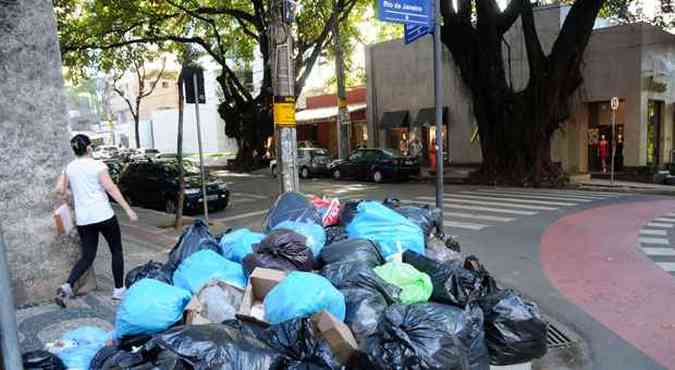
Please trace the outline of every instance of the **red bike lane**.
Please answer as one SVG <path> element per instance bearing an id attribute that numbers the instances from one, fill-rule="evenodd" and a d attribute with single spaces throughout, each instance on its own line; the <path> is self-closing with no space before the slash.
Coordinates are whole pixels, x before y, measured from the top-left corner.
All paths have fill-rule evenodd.
<path id="1" fill-rule="evenodd" d="M 640 251 L 638 240 L 640 227 L 653 219 L 675 210 L 675 201 L 656 201 L 650 202 L 625 203 L 586 210 L 563 218 L 547 228 L 541 239 L 541 263 L 546 276 L 565 298 L 578 306 L 600 323 L 648 356 L 668 369 L 675 369 L 675 279 L 657 266 Z"/>

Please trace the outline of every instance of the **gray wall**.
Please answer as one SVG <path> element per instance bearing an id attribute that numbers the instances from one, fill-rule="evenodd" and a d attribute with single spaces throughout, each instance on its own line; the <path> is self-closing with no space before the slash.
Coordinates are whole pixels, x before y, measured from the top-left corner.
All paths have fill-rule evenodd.
<path id="1" fill-rule="evenodd" d="M 410 45 L 404 45 L 403 40 L 394 40 L 368 47 L 366 54 L 368 79 L 368 95 L 369 133 L 375 133 L 381 137 L 381 132 L 376 132 L 373 126 L 377 124 L 385 112 L 390 111 L 408 110 L 413 121 L 420 109 L 434 107 L 433 64 L 433 43 L 431 37 L 427 36 Z M 445 104 L 449 109 L 449 140 L 450 160 L 455 163 L 477 163 L 481 161 L 480 144 L 470 144 L 469 140 L 475 124 L 470 100 L 463 84 L 460 80 L 447 49 L 443 46 L 443 84 L 445 92 Z M 372 140 L 371 145 L 379 145 L 383 143 L 384 137 L 378 143 L 376 135 L 368 135 Z"/>
<path id="2" fill-rule="evenodd" d="M 79 253 L 79 248 L 74 239 L 56 236 L 52 215 L 56 202 L 53 192 L 56 178 L 72 155 L 69 149 L 60 54 L 56 37 L 56 27 L 51 2 L 42 0 L 23 0 L 14 2 L 4 2 L 0 9 L 0 105 L 0 130 L 2 137 L 0 153 L 0 223 L 8 248 L 8 257 L 14 292 L 18 305 L 46 300 L 52 298 L 58 285 L 62 284 Z"/>

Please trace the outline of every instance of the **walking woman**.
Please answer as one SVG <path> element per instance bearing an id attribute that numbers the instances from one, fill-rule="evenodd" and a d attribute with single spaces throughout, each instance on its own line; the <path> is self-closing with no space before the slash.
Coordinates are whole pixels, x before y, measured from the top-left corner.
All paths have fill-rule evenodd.
<path id="1" fill-rule="evenodd" d="M 124 275 L 124 262 L 119 224 L 109 201 L 108 194 L 126 211 L 127 215 L 132 222 L 137 221 L 137 216 L 125 200 L 118 188 L 110 178 L 107 167 L 103 162 L 93 159 L 90 139 L 84 135 L 77 135 L 71 141 L 72 148 L 77 158 L 68 164 L 63 175 L 59 177 L 56 192 L 65 197 L 71 192 L 74 200 L 76 225 L 81 241 L 82 256 L 72 270 L 66 283 L 58 289 L 55 300 L 60 306 L 65 307 L 67 299 L 73 298 L 73 286 L 92 265 L 96 256 L 100 233 L 103 236 L 109 247 L 112 257 L 112 269 L 114 281 L 113 300 L 120 300 L 125 292 L 123 279 Z"/>

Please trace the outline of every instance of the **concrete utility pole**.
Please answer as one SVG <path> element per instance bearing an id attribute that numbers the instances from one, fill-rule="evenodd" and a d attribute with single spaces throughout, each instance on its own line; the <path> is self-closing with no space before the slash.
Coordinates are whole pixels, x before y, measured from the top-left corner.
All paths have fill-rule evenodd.
<path id="1" fill-rule="evenodd" d="M 292 23 L 294 19 L 295 2 L 288 0 L 271 0 L 273 19 L 270 41 L 272 54 L 272 73 L 274 100 L 274 108 L 275 140 L 281 192 L 299 191 L 299 184 L 297 162 L 297 144 L 295 114 L 295 77 L 293 59 L 293 46 Z"/>
<path id="2" fill-rule="evenodd" d="M 435 104 L 436 136 L 436 156 L 437 168 L 436 201 L 436 205 L 439 209 L 441 213 L 441 230 L 443 227 L 443 220 L 444 176 L 443 171 L 444 167 L 443 160 L 443 141 L 442 137 L 443 117 L 443 95 L 442 78 L 441 74 L 443 66 L 442 61 L 441 22 L 440 0 L 434 0 L 434 18 L 435 20 L 433 37 L 434 51 L 434 82 Z"/>
<path id="3" fill-rule="evenodd" d="M 347 101 L 347 95 L 345 81 L 344 58 L 340 35 L 340 26 L 338 18 L 341 9 L 340 0 L 336 0 L 335 5 L 335 13 L 333 22 L 334 30 L 333 30 L 335 46 L 335 57 L 337 88 L 337 102 L 338 112 L 336 122 L 337 125 L 336 130 L 338 150 L 338 158 L 343 159 L 347 157 L 349 152 L 351 125 Z"/>
<path id="4" fill-rule="evenodd" d="M 0 359 L 2 357 L 4 369 L 11 370 L 18 370 L 22 369 L 21 353 L 19 347 L 17 325 L 15 311 L 14 299 L 10 283 L 11 279 L 7 262 L 6 250 L 1 228 L 0 231 L 0 301 L 3 302 L 0 306 Z"/>

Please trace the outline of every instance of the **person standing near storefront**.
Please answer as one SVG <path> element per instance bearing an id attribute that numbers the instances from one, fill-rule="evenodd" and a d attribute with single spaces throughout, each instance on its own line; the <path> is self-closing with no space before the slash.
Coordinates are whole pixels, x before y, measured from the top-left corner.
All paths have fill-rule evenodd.
<path id="1" fill-rule="evenodd" d="M 608 146 L 608 142 L 605 137 L 605 135 L 601 135 L 601 139 L 599 143 L 599 155 L 603 173 L 607 173 L 607 166 Z"/>
<path id="2" fill-rule="evenodd" d="M 409 151 L 410 157 L 417 159 L 421 156 L 422 148 L 423 150 L 422 145 L 419 139 L 415 136 L 413 136 L 409 145 Z"/>
<path id="3" fill-rule="evenodd" d="M 408 143 L 407 138 L 405 132 L 403 135 L 402 133 L 401 139 L 399 143 L 399 149 L 400 153 L 404 156 L 406 156 L 408 151 Z"/>

